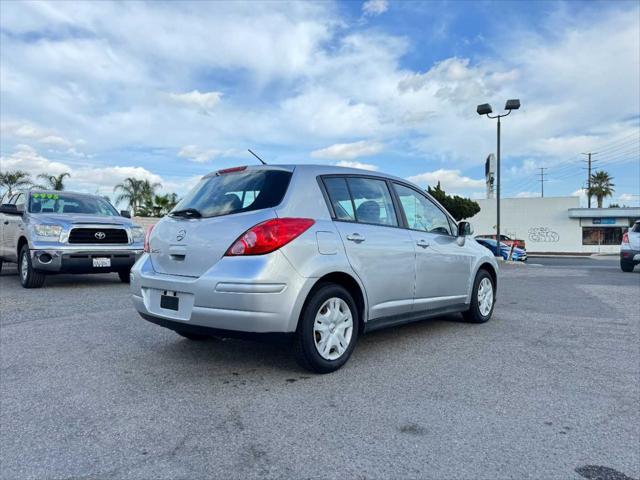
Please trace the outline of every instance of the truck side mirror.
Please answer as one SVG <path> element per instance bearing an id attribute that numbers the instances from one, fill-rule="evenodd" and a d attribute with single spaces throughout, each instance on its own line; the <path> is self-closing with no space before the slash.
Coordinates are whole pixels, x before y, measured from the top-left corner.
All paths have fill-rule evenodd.
<path id="1" fill-rule="evenodd" d="M 20 212 L 15 204 L 2 204 L 0 207 L 0 213 L 6 214 L 9 215 L 22 215 L 22 212 Z"/>
<path id="2" fill-rule="evenodd" d="M 131 218 L 131 214 L 130 211 L 126 210 L 121 210 L 119 215 L 125 218 Z"/>

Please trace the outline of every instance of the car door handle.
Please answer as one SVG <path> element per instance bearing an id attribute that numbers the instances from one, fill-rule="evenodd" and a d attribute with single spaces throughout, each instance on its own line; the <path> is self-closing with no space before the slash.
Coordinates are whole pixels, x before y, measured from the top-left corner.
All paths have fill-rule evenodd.
<path id="1" fill-rule="evenodd" d="M 9 224 L 9 221 L 4 221 L 4 224 L 7 225 Z"/>
<path id="2" fill-rule="evenodd" d="M 416 245 L 420 247 L 425 248 L 429 247 L 429 242 L 425 240 L 421 240 L 417 242 L 416 241 Z"/>
<path id="3" fill-rule="evenodd" d="M 365 238 L 361 235 L 357 233 L 354 233 L 346 236 L 347 240 L 357 243 L 361 243 L 365 241 Z"/>

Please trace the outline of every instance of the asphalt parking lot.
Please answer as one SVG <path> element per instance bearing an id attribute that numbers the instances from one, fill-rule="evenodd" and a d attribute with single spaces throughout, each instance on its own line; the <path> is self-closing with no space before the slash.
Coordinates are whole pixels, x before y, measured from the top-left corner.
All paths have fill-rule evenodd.
<path id="1" fill-rule="evenodd" d="M 12 268 L 5 267 L 0 278 L 1 345 L 0 410 L 0 474 L 2 479 L 201 478 L 465 478 L 624 479 L 640 477 L 640 312 L 640 267 L 630 274 L 621 272 L 615 259 L 545 263 L 532 258 L 528 266 L 506 266 L 501 270 L 498 305 L 492 320 L 484 325 L 468 325 L 454 315 L 363 336 L 349 364 L 335 374 L 316 376 L 300 370 L 283 346 L 229 340 L 194 343 L 140 319 L 130 305 L 125 285 L 120 284 L 116 275 L 53 277 L 39 290 L 22 290 Z"/>

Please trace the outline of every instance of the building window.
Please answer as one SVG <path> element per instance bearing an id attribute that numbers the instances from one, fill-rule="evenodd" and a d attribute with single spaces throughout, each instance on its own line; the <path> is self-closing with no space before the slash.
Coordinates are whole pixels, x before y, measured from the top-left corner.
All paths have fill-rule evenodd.
<path id="1" fill-rule="evenodd" d="M 620 245 L 622 239 L 623 231 L 623 227 L 583 227 L 582 232 L 582 245 Z"/>

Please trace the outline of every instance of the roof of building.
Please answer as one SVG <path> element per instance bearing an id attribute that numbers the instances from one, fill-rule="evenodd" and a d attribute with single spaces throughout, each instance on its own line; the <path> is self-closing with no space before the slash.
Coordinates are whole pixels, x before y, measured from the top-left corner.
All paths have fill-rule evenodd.
<path id="1" fill-rule="evenodd" d="M 568 210 L 569 214 L 569 218 L 640 218 L 640 207 L 618 207 L 616 208 L 572 208 Z"/>

